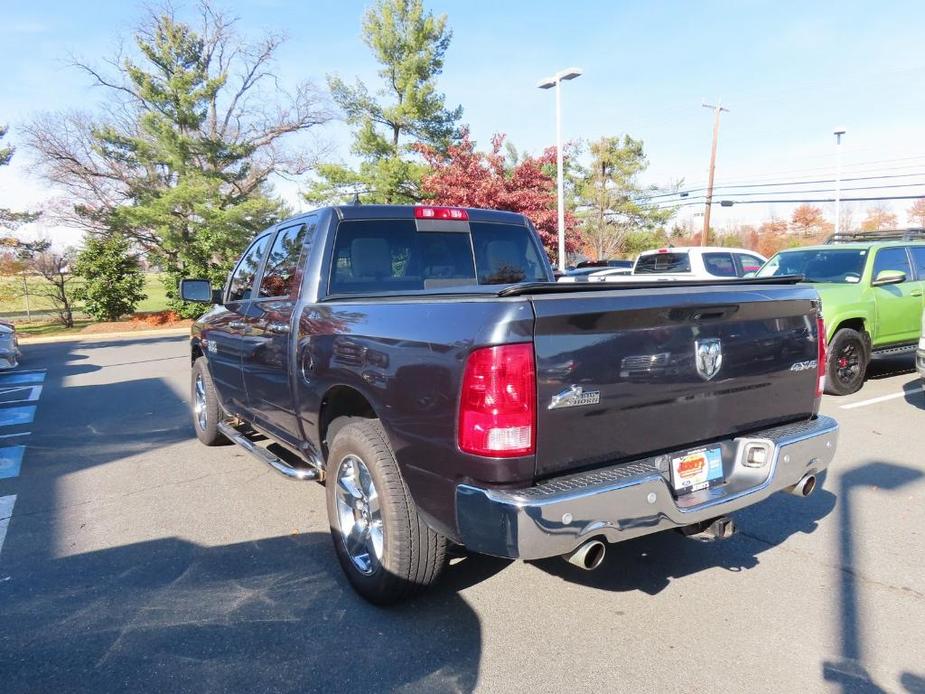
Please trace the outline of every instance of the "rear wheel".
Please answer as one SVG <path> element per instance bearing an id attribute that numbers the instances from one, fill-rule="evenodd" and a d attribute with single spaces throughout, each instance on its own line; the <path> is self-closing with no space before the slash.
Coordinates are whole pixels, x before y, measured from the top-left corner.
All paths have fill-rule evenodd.
<path id="1" fill-rule="evenodd" d="M 865 340 L 861 333 L 849 328 L 842 328 L 836 332 L 828 347 L 826 370 L 826 383 L 825 392 L 834 395 L 848 395 L 858 391 L 862 387 L 869 361 L 869 356 Z"/>
<path id="2" fill-rule="evenodd" d="M 355 590 L 370 602 L 381 605 L 392 604 L 411 596 L 436 581 L 443 569 L 447 540 L 429 528 L 420 516 L 401 475 L 385 433 L 378 420 L 353 420 L 340 428 L 332 442 L 326 478 L 327 511 L 335 549 L 342 568 Z"/>
<path id="3" fill-rule="evenodd" d="M 207 446 L 221 445 L 229 442 L 218 430 L 218 423 L 223 419 L 224 414 L 218 401 L 213 382 L 204 358 L 199 357 L 193 364 L 192 372 L 191 395 L 194 427 L 198 439 Z"/>

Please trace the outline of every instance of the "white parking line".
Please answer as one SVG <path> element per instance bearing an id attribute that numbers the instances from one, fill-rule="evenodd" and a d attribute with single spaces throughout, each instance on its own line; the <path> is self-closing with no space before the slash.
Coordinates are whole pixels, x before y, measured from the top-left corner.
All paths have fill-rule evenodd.
<path id="1" fill-rule="evenodd" d="M 15 495 L 0 497 L 0 552 L 3 546 L 14 505 L 16 499 Z"/>
<path id="2" fill-rule="evenodd" d="M 915 393 L 919 393 L 925 390 L 925 386 L 920 386 L 910 390 L 891 394 L 860 401 L 840 406 L 841 409 L 848 410 L 867 406 L 891 400 L 909 396 Z"/>

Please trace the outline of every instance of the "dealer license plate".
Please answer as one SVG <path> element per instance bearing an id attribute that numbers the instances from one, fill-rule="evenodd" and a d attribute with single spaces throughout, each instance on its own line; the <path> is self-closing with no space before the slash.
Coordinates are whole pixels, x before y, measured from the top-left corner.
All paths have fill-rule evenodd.
<path id="1" fill-rule="evenodd" d="M 721 451 L 720 447 L 710 447 L 690 451 L 671 458 L 671 481 L 676 495 L 686 494 L 723 483 L 723 469 Z"/>

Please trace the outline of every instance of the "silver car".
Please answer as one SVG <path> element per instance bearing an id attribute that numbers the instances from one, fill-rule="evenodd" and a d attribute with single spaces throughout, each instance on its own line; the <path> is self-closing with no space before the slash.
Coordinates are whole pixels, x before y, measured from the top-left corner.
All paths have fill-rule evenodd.
<path id="1" fill-rule="evenodd" d="M 4 322 L 0 322 L 0 370 L 14 368 L 18 365 L 21 353 L 15 328 L 12 324 Z"/>

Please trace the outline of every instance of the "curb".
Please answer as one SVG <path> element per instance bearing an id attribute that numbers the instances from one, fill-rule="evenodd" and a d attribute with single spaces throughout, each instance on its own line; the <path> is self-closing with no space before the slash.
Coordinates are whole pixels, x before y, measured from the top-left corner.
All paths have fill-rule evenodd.
<path id="1" fill-rule="evenodd" d="M 171 328 L 115 332 L 109 333 L 73 334 L 57 336 L 35 337 L 20 335 L 18 340 L 20 345 L 54 343 L 75 341 L 75 342 L 104 340 L 186 335 L 190 335 L 190 326 L 180 328 Z"/>

